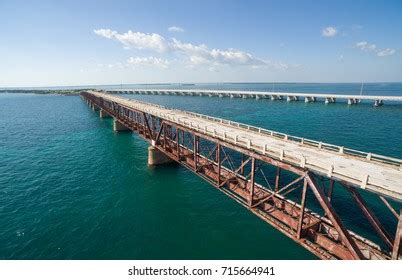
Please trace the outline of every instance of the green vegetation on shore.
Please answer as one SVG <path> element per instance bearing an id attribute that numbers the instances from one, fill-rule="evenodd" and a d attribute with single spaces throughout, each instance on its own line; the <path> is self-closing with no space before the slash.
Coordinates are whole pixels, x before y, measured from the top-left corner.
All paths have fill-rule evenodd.
<path id="1" fill-rule="evenodd" d="M 0 93 L 16 93 L 45 94 L 49 94 L 68 95 L 79 95 L 82 91 L 89 90 L 87 89 L 2 89 L 1 88 Z"/>

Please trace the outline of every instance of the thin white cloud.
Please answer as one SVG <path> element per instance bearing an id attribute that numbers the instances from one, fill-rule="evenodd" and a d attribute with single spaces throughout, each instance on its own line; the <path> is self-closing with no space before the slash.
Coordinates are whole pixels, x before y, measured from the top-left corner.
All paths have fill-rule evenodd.
<path id="1" fill-rule="evenodd" d="M 281 62 L 277 62 L 265 61 L 266 65 L 275 69 L 285 71 L 292 67 L 295 68 L 299 67 L 300 65 L 298 64 L 290 65 L 286 63 Z M 254 68 L 258 68 L 258 66 L 254 66 Z"/>
<path id="2" fill-rule="evenodd" d="M 125 48 L 134 48 L 142 50 L 143 49 L 153 50 L 159 52 L 164 52 L 168 47 L 166 40 L 159 34 L 151 33 L 134 32 L 130 30 L 128 32 L 121 34 L 116 31 L 113 31 L 109 29 L 97 29 L 99 30 L 94 30 L 95 34 L 108 39 L 113 39 L 118 41 L 123 44 Z"/>
<path id="3" fill-rule="evenodd" d="M 395 54 L 396 50 L 391 48 L 387 48 L 385 49 L 384 49 L 380 51 L 377 52 L 377 56 L 383 57 L 385 56 L 389 56 Z"/>
<path id="4" fill-rule="evenodd" d="M 169 64 L 169 61 L 151 56 L 149 57 L 130 57 L 127 61 L 128 64 L 134 66 L 155 66 L 161 68 L 167 68 Z"/>
<path id="5" fill-rule="evenodd" d="M 94 33 L 100 36 L 110 39 L 111 39 L 118 33 L 115 31 L 113 31 L 109 29 L 97 29 L 99 30 L 94 30 Z"/>
<path id="6" fill-rule="evenodd" d="M 365 41 L 360 42 L 356 43 L 356 47 L 364 51 L 375 51 L 377 48 L 375 44 L 371 44 Z"/>
<path id="7" fill-rule="evenodd" d="M 168 31 L 173 32 L 180 32 L 178 33 L 183 32 L 185 31 L 182 27 L 176 26 L 172 26 L 168 28 Z"/>
<path id="8" fill-rule="evenodd" d="M 126 68 L 127 65 L 120 62 L 116 62 L 118 63 L 107 63 L 109 64 L 98 63 L 96 66 L 98 70 L 112 69 L 116 69 L 117 68 L 122 69 Z"/>
<path id="9" fill-rule="evenodd" d="M 356 43 L 356 48 L 360 49 L 360 50 L 368 52 L 372 52 L 376 53 L 377 56 L 382 57 L 389 56 L 395 54 L 396 50 L 391 48 L 380 49 L 379 50 L 375 44 L 372 44 L 365 41 L 360 42 Z"/>
<path id="10" fill-rule="evenodd" d="M 263 60 L 255 58 L 250 54 L 246 52 L 230 48 L 226 50 L 214 49 L 210 49 L 204 44 L 198 45 L 194 45 L 190 43 L 183 43 L 179 40 L 173 39 L 171 45 L 170 44 L 172 50 L 181 53 L 189 57 L 189 63 L 196 65 L 206 64 L 223 65 L 262 65 L 266 64 Z"/>
<path id="11" fill-rule="evenodd" d="M 155 33 L 149 34 L 138 32 L 129 31 L 125 33 L 121 34 L 116 31 L 108 29 L 99 29 L 93 31 L 99 36 L 118 41 L 126 48 L 132 48 L 156 51 L 160 53 L 165 53 L 176 54 L 184 57 L 187 66 L 195 66 L 204 65 L 212 67 L 227 65 L 232 66 L 250 66 L 254 68 L 263 67 L 271 67 L 276 69 L 285 70 L 291 66 L 281 62 L 272 62 L 258 58 L 247 52 L 231 48 L 225 49 L 211 49 L 205 44 L 196 45 L 182 42 L 174 38 L 167 40 L 162 36 Z M 145 65 L 158 65 L 163 67 L 167 65 L 166 61 L 161 60 L 158 58 L 150 57 L 146 59 L 142 58 L 131 58 L 130 64 Z"/>
<path id="12" fill-rule="evenodd" d="M 329 26 L 322 29 L 322 36 L 327 37 L 333 37 L 337 35 L 338 31 L 335 27 L 331 26 Z"/>

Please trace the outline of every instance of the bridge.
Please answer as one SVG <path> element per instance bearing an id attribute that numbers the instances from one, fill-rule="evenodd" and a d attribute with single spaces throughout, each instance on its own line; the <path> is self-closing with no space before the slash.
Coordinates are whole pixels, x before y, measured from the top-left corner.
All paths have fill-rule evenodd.
<path id="1" fill-rule="evenodd" d="M 373 102 L 374 107 L 382 106 L 386 100 L 387 102 L 402 103 L 402 96 L 386 96 L 355 95 L 335 94 L 302 93 L 278 92 L 246 91 L 224 90 L 210 90 L 190 89 L 186 90 L 180 89 L 121 89 L 119 90 L 109 90 L 110 93 L 133 94 L 164 95 L 202 96 L 216 97 L 245 98 L 280 100 L 285 100 L 289 102 L 303 100 L 307 103 L 319 101 L 322 101 L 326 104 L 334 103 L 340 100 L 344 101 L 349 105 L 357 105 L 362 101 Z"/>
<path id="2" fill-rule="evenodd" d="M 112 117 L 114 131 L 133 131 L 150 143 L 148 151 L 148 165 L 154 165 L 177 162 L 205 180 L 272 226 L 317 256 L 322 259 L 401 259 L 402 210 L 390 205 L 402 202 L 402 160 L 289 135 L 227 120 L 190 112 L 168 108 L 97 91 L 86 91 L 81 93 L 81 97 L 94 110 L 99 110 L 100 117 Z M 367 238 L 347 227 L 333 203 L 333 196 L 337 191 L 348 194 L 347 198 L 359 208 L 373 231 L 370 234 L 377 242 Z M 383 205 L 395 225 L 391 232 L 374 212 L 368 202 L 375 198 Z M 347 215 L 356 215 L 352 212 Z"/>

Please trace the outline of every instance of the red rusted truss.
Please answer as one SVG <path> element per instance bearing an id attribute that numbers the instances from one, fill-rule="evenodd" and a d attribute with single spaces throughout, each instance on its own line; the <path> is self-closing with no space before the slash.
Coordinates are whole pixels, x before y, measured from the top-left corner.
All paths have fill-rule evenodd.
<path id="1" fill-rule="evenodd" d="M 209 182 L 216 188 L 235 200 L 266 222 L 317 256 L 322 259 L 397 259 L 401 252 L 402 212 L 398 214 L 385 198 L 379 197 L 398 220 L 396 232 L 393 238 L 383 226 L 355 187 L 349 185 L 345 182 L 340 182 L 336 186 L 342 186 L 350 192 L 351 196 L 363 213 L 379 238 L 383 241 L 384 245 L 380 246 L 347 229 L 331 203 L 334 187 L 334 181 L 330 177 L 328 186 L 318 184 L 319 180 L 323 181 L 323 174 L 315 174 L 303 169 L 251 151 L 187 128 L 144 112 L 138 111 L 120 104 L 106 100 L 84 92 L 81 96 L 95 106 L 103 110 L 125 126 L 153 144 L 157 149 Z M 256 176 L 266 179 L 262 165 L 273 166 L 276 170 L 273 175 L 275 184 L 272 189 L 267 179 L 268 187 L 256 181 Z M 281 187 L 281 175 L 283 171 L 293 174 L 293 180 Z M 314 198 L 320 209 L 315 211 L 308 208 L 306 203 Z M 300 202 L 294 201 L 295 191 L 299 191 L 301 195 Z M 242 160 L 234 160 L 234 153 L 240 155 Z M 312 195 L 309 200 L 307 196 Z"/>

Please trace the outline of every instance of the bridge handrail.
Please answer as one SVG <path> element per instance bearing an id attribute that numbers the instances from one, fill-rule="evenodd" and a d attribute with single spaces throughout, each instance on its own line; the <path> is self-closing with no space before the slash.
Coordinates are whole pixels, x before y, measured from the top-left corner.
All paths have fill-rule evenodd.
<path id="1" fill-rule="evenodd" d="M 294 136 L 279 132 L 254 126 L 241 123 L 233 121 L 230 121 L 197 113 L 190 112 L 177 110 L 185 114 L 191 115 L 212 121 L 247 130 L 256 132 L 262 134 L 266 134 L 280 139 L 285 140 L 296 142 L 302 145 L 311 146 L 329 151 L 342 153 L 362 158 L 366 158 L 368 160 L 379 161 L 383 163 L 387 163 L 398 166 L 402 165 L 402 160 L 373 153 L 369 153 L 332 144 L 322 142 L 310 139 Z"/>
<path id="2" fill-rule="evenodd" d="M 263 134 L 278 138 L 282 140 L 295 142 L 301 145 L 313 147 L 329 151 L 348 155 L 364 159 L 394 166 L 402 168 L 402 159 L 385 156 L 373 153 L 369 153 L 336 145 L 310 139 L 294 136 L 279 132 L 254 126 L 245 124 L 239 122 L 227 120 L 198 113 L 166 107 L 167 106 L 158 105 L 142 101 L 136 100 L 134 101 L 146 105 L 179 112 L 183 114 L 192 116 L 204 119 L 218 123 L 242 129 L 248 131 L 252 131 L 261 134 Z M 117 97 L 118 98 L 127 101 L 128 99 Z M 265 147 L 258 147 L 262 149 Z"/>

